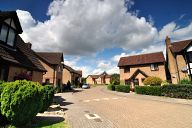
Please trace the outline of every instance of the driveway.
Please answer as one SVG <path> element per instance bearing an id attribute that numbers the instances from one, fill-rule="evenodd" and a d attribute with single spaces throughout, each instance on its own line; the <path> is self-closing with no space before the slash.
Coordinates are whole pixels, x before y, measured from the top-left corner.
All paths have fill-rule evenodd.
<path id="1" fill-rule="evenodd" d="M 129 94 L 120 93 L 108 91 L 105 86 L 100 86 L 85 90 L 78 89 L 74 94 L 70 92 L 66 93 L 56 94 L 64 99 L 63 103 L 66 111 L 67 119 L 71 127 L 72 128 L 192 128 L 192 100 L 180 100 L 168 98 L 160 97 L 149 96 L 139 95 L 133 93 Z"/>

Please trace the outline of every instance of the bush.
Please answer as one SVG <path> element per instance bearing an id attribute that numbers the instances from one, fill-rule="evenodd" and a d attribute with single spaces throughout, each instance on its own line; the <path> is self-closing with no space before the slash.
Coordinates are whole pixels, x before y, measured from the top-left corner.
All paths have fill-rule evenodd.
<path id="1" fill-rule="evenodd" d="M 161 96 L 161 87 L 159 86 L 136 86 L 135 88 L 135 92 L 138 94 L 152 95 L 157 96 Z"/>
<path id="2" fill-rule="evenodd" d="M 189 79 L 187 78 L 182 79 L 179 83 L 182 84 L 192 84 L 192 81 Z"/>
<path id="3" fill-rule="evenodd" d="M 145 82 L 142 82 L 146 85 L 156 86 L 161 85 L 162 81 L 162 79 L 158 77 L 152 76 L 148 77 L 143 81 Z"/>
<path id="4" fill-rule="evenodd" d="M 181 98 L 188 99 L 192 99 L 192 85 L 171 85 L 167 86 L 163 86 L 162 89 L 162 96 L 165 96 L 175 98 Z"/>
<path id="5" fill-rule="evenodd" d="M 0 126 L 3 126 L 9 123 L 6 117 L 1 114 L 1 109 L 0 112 Z M 2 81 L 0 81 L 0 109 L 1 107 L 1 93 L 2 93 L 4 88 L 6 84 Z"/>
<path id="6" fill-rule="evenodd" d="M 49 85 L 47 85 L 43 87 L 43 94 L 42 101 L 43 99 L 43 104 L 42 108 L 40 112 L 42 112 L 46 111 L 51 104 L 53 100 L 54 95 L 54 91 L 53 86 Z"/>
<path id="7" fill-rule="evenodd" d="M 130 91 L 130 86 L 128 85 L 116 85 L 115 87 L 115 91 L 122 92 L 124 92 L 129 93 Z"/>
<path id="8" fill-rule="evenodd" d="M 115 91 L 115 85 L 109 85 L 106 87 L 110 90 Z"/>
<path id="9" fill-rule="evenodd" d="M 139 94 L 151 95 L 158 96 L 164 96 L 174 98 L 175 98 L 192 99 L 192 85 L 167 85 L 163 86 L 136 86 L 135 89 L 136 93 Z"/>
<path id="10" fill-rule="evenodd" d="M 12 124 L 16 126 L 21 126 L 29 122 L 32 118 L 36 116 L 37 113 L 41 110 L 43 101 L 42 103 L 43 90 L 40 85 L 40 84 L 33 82 L 24 80 L 20 81 L 18 80 L 14 82 L 8 82 L 3 91 L 1 95 L 1 111 L 3 115 L 7 117 L 7 118 L 11 123 Z"/>
<path id="11" fill-rule="evenodd" d="M 161 86 L 170 85 L 170 83 L 166 81 L 163 81 L 161 84 Z"/>

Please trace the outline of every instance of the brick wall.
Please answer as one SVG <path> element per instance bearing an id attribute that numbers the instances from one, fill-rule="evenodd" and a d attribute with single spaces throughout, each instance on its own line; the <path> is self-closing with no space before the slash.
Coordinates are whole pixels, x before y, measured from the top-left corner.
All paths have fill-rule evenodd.
<path id="1" fill-rule="evenodd" d="M 154 76 L 159 77 L 163 80 L 166 80 L 165 68 L 164 64 L 159 64 L 158 66 L 158 70 L 156 71 L 151 71 L 150 65 L 151 66 L 150 64 L 148 65 L 132 66 L 130 68 L 130 72 L 126 73 L 124 72 L 124 68 L 120 68 L 120 79 L 121 83 L 127 79 L 129 79 L 137 69 L 139 69 L 144 72 L 149 76 Z M 146 78 L 141 74 L 137 74 L 139 75 L 135 77 L 140 81 L 141 84 L 139 85 L 143 85 L 141 79 L 144 78 Z"/>

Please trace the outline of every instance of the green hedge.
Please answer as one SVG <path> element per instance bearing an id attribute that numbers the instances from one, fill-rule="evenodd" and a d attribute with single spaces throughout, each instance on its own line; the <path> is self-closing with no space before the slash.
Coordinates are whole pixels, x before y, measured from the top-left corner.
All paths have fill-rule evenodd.
<path id="1" fill-rule="evenodd" d="M 40 112 L 42 112 L 46 111 L 51 104 L 53 100 L 54 94 L 54 90 L 53 86 L 49 85 L 45 85 L 43 88 L 43 95 L 42 100 L 43 98 L 43 104 L 42 108 Z"/>
<path id="2" fill-rule="evenodd" d="M 106 87 L 110 90 L 115 91 L 115 85 L 109 85 Z"/>
<path id="3" fill-rule="evenodd" d="M 2 126 L 8 124 L 9 122 L 6 117 L 1 114 L 1 108 L 0 110 L 0 126 Z M 2 93 L 4 88 L 6 85 L 6 83 L 5 85 L 3 81 L 0 81 L 0 109 L 1 107 L 1 93 Z"/>
<path id="4" fill-rule="evenodd" d="M 40 111 L 42 107 L 42 103 L 43 89 L 42 89 L 40 84 L 34 82 L 26 81 L 27 80 L 19 81 L 20 80 L 13 82 L 8 82 L 3 91 L 1 95 L 1 110 L 2 114 L 6 116 L 9 121 L 14 125 L 17 126 L 21 126 L 29 122 L 32 118 L 36 116 L 36 114 Z"/>
<path id="5" fill-rule="evenodd" d="M 135 92 L 138 94 L 153 95 L 157 96 L 161 96 L 161 87 L 159 86 L 136 86 L 135 88 Z"/>
<path id="6" fill-rule="evenodd" d="M 115 91 L 122 92 L 124 92 L 129 93 L 130 91 L 130 86 L 128 85 L 116 85 L 115 87 Z"/>
<path id="7" fill-rule="evenodd" d="M 192 85 L 168 85 L 164 86 L 136 86 L 135 91 L 138 94 L 152 95 L 157 96 L 163 96 L 175 98 L 192 99 Z"/>

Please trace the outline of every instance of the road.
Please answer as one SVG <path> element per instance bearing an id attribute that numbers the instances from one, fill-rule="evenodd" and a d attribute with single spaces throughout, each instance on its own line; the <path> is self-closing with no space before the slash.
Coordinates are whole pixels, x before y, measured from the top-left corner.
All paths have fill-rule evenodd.
<path id="1" fill-rule="evenodd" d="M 74 93 L 69 92 L 57 94 L 57 95 L 62 97 L 64 100 L 63 102 L 66 114 L 71 128 L 192 128 L 192 101 L 180 100 L 168 98 L 160 97 L 149 96 L 139 95 L 133 93 L 127 94 L 115 92 L 108 91 L 105 86 L 99 86 L 89 89 L 85 90 L 81 90 L 81 89 Z"/>

